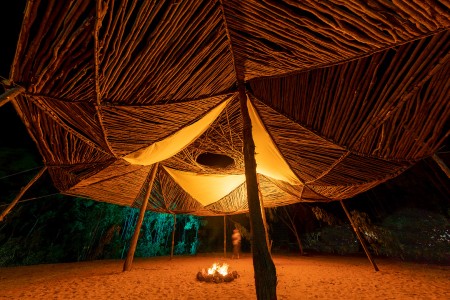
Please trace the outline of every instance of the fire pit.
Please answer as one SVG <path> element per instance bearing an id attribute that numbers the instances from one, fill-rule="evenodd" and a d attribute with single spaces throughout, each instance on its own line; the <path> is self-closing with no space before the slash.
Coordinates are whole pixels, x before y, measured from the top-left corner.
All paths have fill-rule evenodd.
<path id="1" fill-rule="evenodd" d="M 205 271 L 205 269 L 202 269 L 202 271 L 197 273 L 197 280 L 201 281 L 219 283 L 226 282 L 230 282 L 239 277 L 239 274 L 235 271 L 229 272 L 228 269 L 229 265 L 225 263 L 221 264 L 217 263 L 214 263 L 212 267 Z"/>

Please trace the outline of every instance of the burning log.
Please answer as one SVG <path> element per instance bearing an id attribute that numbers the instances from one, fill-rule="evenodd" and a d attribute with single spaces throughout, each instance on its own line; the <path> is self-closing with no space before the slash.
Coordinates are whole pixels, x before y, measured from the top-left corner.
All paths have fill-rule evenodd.
<path id="1" fill-rule="evenodd" d="M 221 265 L 217 263 L 214 263 L 213 266 L 206 271 L 205 269 L 197 273 L 197 280 L 200 281 L 219 283 L 226 282 L 230 282 L 239 277 L 239 275 L 236 271 L 228 272 L 228 264 L 225 264 Z"/>

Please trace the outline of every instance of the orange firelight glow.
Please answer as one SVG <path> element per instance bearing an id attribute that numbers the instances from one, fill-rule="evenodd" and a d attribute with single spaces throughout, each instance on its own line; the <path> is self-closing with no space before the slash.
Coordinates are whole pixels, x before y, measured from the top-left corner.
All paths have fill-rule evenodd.
<path id="1" fill-rule="evenodd" d="M 221 266 L 219 263 L 214 263 L 212 267 L 210 268 L 208 268 L 208 275 L 211 275 L 217 272 L 222 275 L 225 276 L 228 274 L 228 269 L 229 265 L 225 263 L 224 262 Z"/>

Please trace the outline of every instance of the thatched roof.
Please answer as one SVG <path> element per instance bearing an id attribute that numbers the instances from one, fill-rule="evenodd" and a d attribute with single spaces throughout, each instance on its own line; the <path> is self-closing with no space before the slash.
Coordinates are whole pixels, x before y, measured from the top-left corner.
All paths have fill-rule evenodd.
<path id="1" fill-rule="evenodd" d="M 373 0 L 289 1 L 189 0 L 147 1 L 117 0 L 41 1 L 28 1 L 11 73 L 12 82 L 27 89 L 13 104 L 36 143 L 57 188 L 63 193 L 129 206 L 139 206 L 148 188 L 149 175 L 154 163 L 160 162 L 149 204 L 150 210 L 207 215 L 244 212 L 248 210 L 245 192 L 241 117 L 237 89 L 238 84 L 245 84 L 255 136 L 259 182 L 266 207 L 305 201 L 330 201 L 350 198 L 399 174 L 424 157 L 431 156 L 449 135 L 450 97 L 450 3 L 446 0 L 401 1 Z M 235 160 L 230 166 L 219 168 L 200 164 L 196 159 L 203 153 L 225 154 Z"/>

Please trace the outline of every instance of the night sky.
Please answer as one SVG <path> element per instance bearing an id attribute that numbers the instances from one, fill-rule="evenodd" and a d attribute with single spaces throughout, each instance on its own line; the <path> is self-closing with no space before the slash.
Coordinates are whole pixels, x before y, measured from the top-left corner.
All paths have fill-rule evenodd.
<path id="1" fill-rule="evenodd" d="M 0 52 L 0 76 L 3 78 L 9 78 L 9 73 L 11 64 L 14 57 L 17 41 L 20 31 L 21 24 L 25 7 L 25 0 L 19 0 L 17 1 L 6 1 L 2 2 L 0 12 L 0 28 L 2 28 Z M 23 147 L 28 148 L 34 151 L 36 149 L 32 140 L 26 131 L 25 127 L 18 116 L 13 107 L 10 103 L 8 103 L 0 108 L 0 125 L 2 129 L 0 131 L 0 147 Z M 4 92 L 3 87 L 0 87 L 1 92 Z"/>

